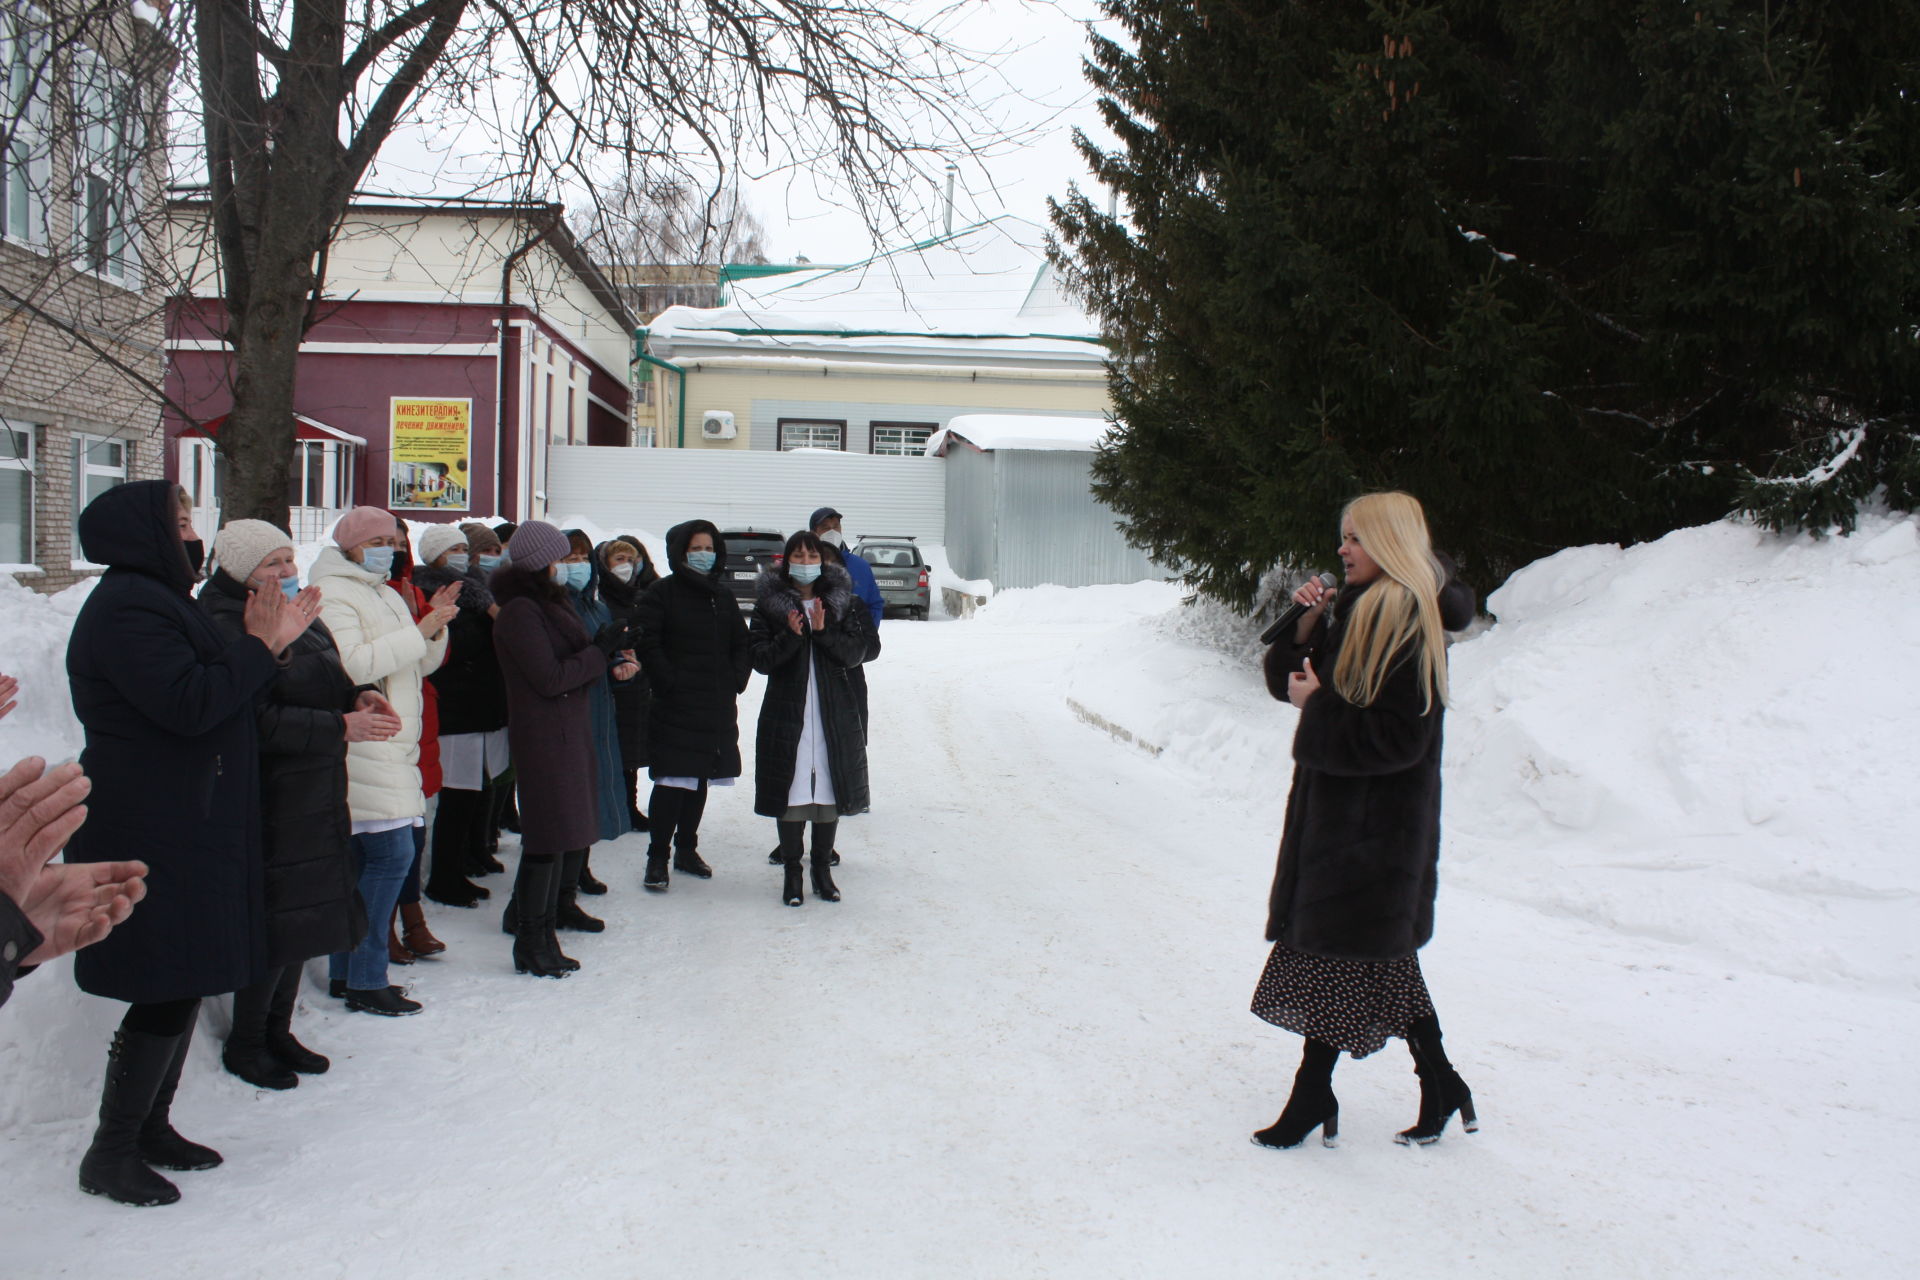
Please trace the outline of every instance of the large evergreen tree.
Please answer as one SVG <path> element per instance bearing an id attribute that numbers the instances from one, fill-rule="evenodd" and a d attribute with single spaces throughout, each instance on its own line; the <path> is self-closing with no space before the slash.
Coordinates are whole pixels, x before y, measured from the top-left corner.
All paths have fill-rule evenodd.
<path id="1" fill-rule="evenodd" d="M 1113 344 L 1112 387 L 1121 431 L 1096 463 L 1096 491 L 1123 515 L 1130 537 L 1214 596 L 1246 602 L 1267 565 L 1330 563 L 1338 507 L 1366 489 L 1405 487 L 1425 502 L 1440 542 L 1486 584 L 1549 550 L 1584 541 L 1638 539 L 1744 507 L 1773 524 L 1843 525 L 1876 487 L 1907 509 L 1920 491 L 1920 221 L 1920 14 L 1913 3 L 1768 0 L 1280 0 L 1107 0 L 1126 43 L 1096 38 L 1087 68 L 1118 146 L 1081 145 L 1097 177 L 1125 200 L 1118 220 L 1078 193 L 1054 209 L 1057 257 L 1103 322 Z"/>

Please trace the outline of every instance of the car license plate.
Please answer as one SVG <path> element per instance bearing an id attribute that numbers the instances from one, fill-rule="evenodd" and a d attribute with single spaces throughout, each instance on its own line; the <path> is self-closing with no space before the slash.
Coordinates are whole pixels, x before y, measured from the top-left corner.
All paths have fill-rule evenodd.
<path id="1" fill-rule="evenodd" d="M 736 580 L 749 580 L 755 578 L 758 574 L 754 571 L 735 571 L 733 575 Z"/>

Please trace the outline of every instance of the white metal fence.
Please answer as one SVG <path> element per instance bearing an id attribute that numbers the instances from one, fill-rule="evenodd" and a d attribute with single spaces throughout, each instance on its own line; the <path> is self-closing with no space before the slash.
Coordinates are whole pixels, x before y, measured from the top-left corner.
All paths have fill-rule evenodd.
<path id="1" fill-rule="evenodd" d="M 813 509 L 830 505 L 843 513 L 849 533 L 908 535 L 935 545 L 946 539 L 946 487 L 944 463 L 940 459 L 813 451 L 782 452 L 573 446 L 553 448 L 548 458 L 547 508 L 555 519 L 578 515 L 606 528 L 641 529 L 660 534 L 681 521 L 704 517 L 724 529 L 749 527 L 789 533 L 802 528 Z"/>

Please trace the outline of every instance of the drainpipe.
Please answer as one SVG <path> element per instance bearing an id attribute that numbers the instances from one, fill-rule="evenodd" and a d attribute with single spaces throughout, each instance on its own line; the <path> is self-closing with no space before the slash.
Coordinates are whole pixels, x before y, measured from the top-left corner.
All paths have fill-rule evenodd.
<path id="1" fill-rule="evenodd" d="M 650 332 L 646 326 L 636 327 L 634 355 L 636 359 L 679 376 L 676 395 L 677 417 L 677 447 L 685 449 L 686 403 L 686 368 L 652 356 L 644 348 Z"/>
<path id="2" fill-rule="evenodd" d="M 550 219 L 547 226 L 523 244 L 505 259 L 502 271 L 502 287 L 498 331 L 499 335 L 493 460 L 494 480 L 494 515 L 502 518 L 506 514 L 502 505 L 504 466 L 502 453 L 503 435 L 503 421 L 507 404 L 508 369 L 505 357 L 507 340 L 511 325 L 511 299 L 513 271 L 518 262 L 551 235 L 558 223 Z M 522 431 L 526 430 L 525 414 L 516 411 L 517 426 Z M 527 513 L 515 511 L 519 519 L 529 518 Z"/>

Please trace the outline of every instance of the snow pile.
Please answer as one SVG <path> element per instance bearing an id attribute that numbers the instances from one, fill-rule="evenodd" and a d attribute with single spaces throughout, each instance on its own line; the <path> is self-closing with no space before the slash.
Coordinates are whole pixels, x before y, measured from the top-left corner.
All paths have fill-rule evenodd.
<path id="1" fill-rule="evenodd" d="M 1099 416 L 1085 417 L 1003 414 L 963 414 L 952 417 L 946 426 L 932 435 L 922 450 L 927 457 L 944 456 L 952 441 L 958 439 L 983 451 L 1022 450 L 1069 452 L 1093 452 L 1111 435 L 1115 423 Z"/>
<path id="2" fill-rule="evenodd" d="M 8 768 L 18 759 L 35 754 L 55 763 L 79 755 L 84 737 L 72 710 L 65 664 L 67 640 L 74 618 L 98 579 L 88 579 L 50 597 L 30 590 L 8 574 L 0 574 L 0 672 L 16 677 L 20 683 L 17 707 L 4 719 L 0 719 L 0 769 Z"/>
<path id="3" fill-rule="evenodd" d="M 1486 603 L 1498 624 L 1453 648 L 1446 774 L 1446 886 L 1468 887 L 1632 935 L 1688 942 L 1786 976 L 1823 976 L 1910 987 L 1920 966 L 1909 905 L 1920 889 L 1910 829 L 1914 780 L 1919 777 L 1920 534 L 1912 517 L 1876 516 L 1849 538 L 1780 537 L 1734 520 L 1677 532 L 1649 545 L 1573 548 L 1521 570 Z M 1233 631 L 1180 611 L 1088 640 L 1066 685 L 1067 697 L 1161 754 L 1207 795 L 1278 812 L 1284 807 L 1294 712 L 1265 693 L 1256 664 L 1233 652 Z M 1155 599 L 1146 583 L 1132 590 L 1142 611 Z"/>
<path id="4" fill-rule="evenodd" d="M 1913 518 L 1873 517 L 1848 539 L 1781 538 L 1732 521 L 1677 532 L 1648 546 L 1573 548 L 1521 570 L 1488 601 L 1498 625 L 1454 650 L 1446 810 L 1455 873 L 1480 888 L 1633 933 L 1694 940 L 1784 974 L 1840 976 L 1912 986 L 1918 958 L 1908 905 L 1920 885 L 1911 832 L 1912 797 L 1920 762 L 1913 726 L 1920 720 L 1920 542 Z"/>

